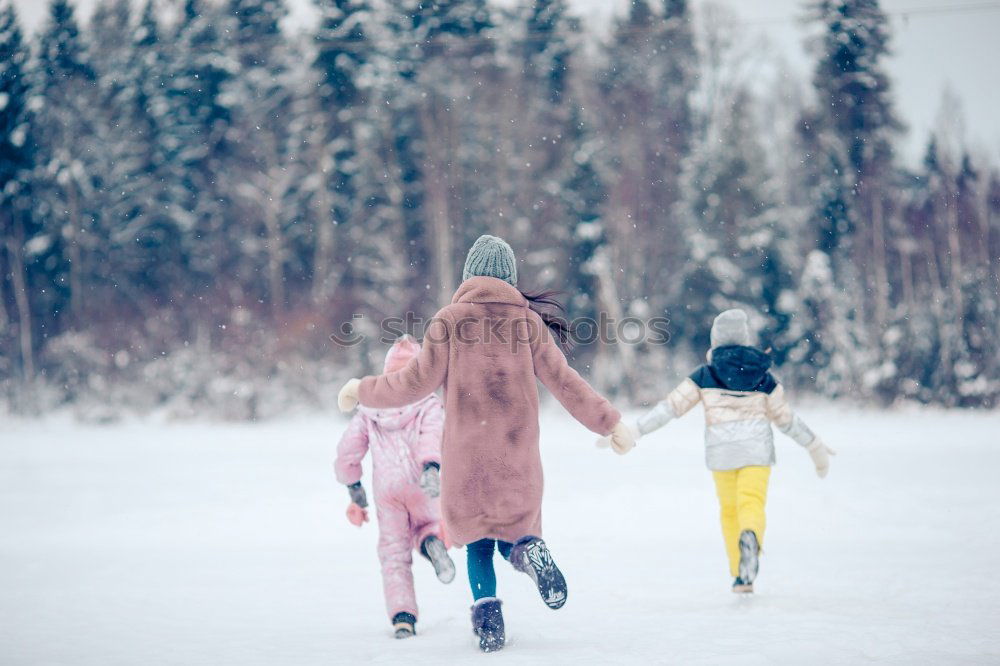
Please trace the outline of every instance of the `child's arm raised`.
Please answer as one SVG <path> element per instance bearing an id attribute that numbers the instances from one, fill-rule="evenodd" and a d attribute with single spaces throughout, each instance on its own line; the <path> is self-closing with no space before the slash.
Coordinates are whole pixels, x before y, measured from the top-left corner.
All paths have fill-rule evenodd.
<path id="1" fill-rule="evenodd" d="M 641 435 L 646 435 L 669 423 L 672 419 L 680 417 L 696 405 L 700 400 L 700 390 L 697 384 L 690 378 L 686 378 L 683 382 L 676 387 L 666 398 L 658 403 L 648 412 L 637 420 L 637 429 Z"/>
<path id="2" fill-rule="evenodd" d="M 783 386 L 776 383 L 775 388 L 767 395 L 767 406 L 768 418 L 777 426 L 779 430 L 805 448 L 813 460 L 817 475 L 822 479 L 827 475 L 829 468 L 829 455 L 836 455 L 835 451 L 825 445 L 791 408 L 786 399 Z"/>

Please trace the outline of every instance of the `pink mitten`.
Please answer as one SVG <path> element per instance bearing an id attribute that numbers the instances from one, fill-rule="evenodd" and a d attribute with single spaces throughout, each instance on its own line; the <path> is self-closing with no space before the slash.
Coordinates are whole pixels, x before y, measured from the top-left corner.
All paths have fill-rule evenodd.
<path id="1" fill-rule="evenodd" d="M 356 526 L 361 527 L 363 523 L 369 521 L 367 510 L 353 502 L 348 506 L 346 514 L 349 521 L 352 524 Z"/>

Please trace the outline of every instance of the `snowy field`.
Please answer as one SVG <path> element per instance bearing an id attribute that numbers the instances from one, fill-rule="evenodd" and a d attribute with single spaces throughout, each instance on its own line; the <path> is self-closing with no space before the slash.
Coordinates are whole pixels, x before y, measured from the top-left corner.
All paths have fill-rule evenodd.
<path id="1" fill-rule="evenodd" d="M 702 462 L 700 410 L 654 434 L 625 459 L 592 446 L 593 437 L 554 407 L 546 410 L 542 430 L 546 475 L 545 536 L 569 582 L 569 602 L 558 613 L 544 608 L 528 578 L 501 564 L 498 577 L 508 627 L 509 647 L 496 655 L 480 655 L 468 622 L 470 596 L 462 574 L 448 587 L 437 582 L 425 561 L 415 562 L 421 616 L 416 639 L 394 641 L 382 605 L 374 523 L 359 531 L 343 519 L 348 495 L 332 478 L 333 447 L 346 422 L 338 414 L 257 425 L 164 425 L 149 421 L 97 428 L 58 420 L 3 424 L 0 448 L 0 664 L 293 664 L 482 662 L 739 664 L 864 663 L 1000 663 L 1000 443 L 998 414 L 931 411 L 861 412 L 830 406 L 809 406 L 801 414 L 839 452 L 826 481 L 815 478 L 807 454 L 780 436 L 769 504 L 769 525 L 756 596 L 742 599 L 730 593 L 711 479 Z M 465 555 L 451 551 L 462 570 Z"/>

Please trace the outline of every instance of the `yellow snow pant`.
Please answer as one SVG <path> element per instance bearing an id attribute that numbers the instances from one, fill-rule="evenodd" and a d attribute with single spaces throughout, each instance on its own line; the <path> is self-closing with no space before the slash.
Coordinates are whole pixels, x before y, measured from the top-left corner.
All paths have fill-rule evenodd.
<path id="1" fill-rule="evenodd" d="M 740 558 L 739 537 L 742 531 L 751 529 L 755 532 L 758 542 L 762 545 L 766 522 L 765 507 L 768 484 L 771 470 L 770 466 L 749 466 L 738 469 L 721 471 L 712 471 L 720 504 L 720 518 L 732 577 L 738 576 L 738 566 Z"/>

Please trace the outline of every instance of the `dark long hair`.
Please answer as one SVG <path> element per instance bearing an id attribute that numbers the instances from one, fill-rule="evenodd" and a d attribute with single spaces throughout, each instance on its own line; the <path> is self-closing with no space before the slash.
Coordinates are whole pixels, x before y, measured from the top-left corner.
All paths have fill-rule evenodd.
<path id="1" fill-rule="evenodd" d="M 570 352 L 573 348 L 570 332 L 570 327 L 566 317 L 566 309 L 558 299 L 564 292 L 556 290 L 547 290 L 531 291 L 519 290 L 523 296 L 527 299 L 529 308 L 540 316 L 543 322 L 548 328 L 555 338 L 560 347 L 566 352 Z"/>

